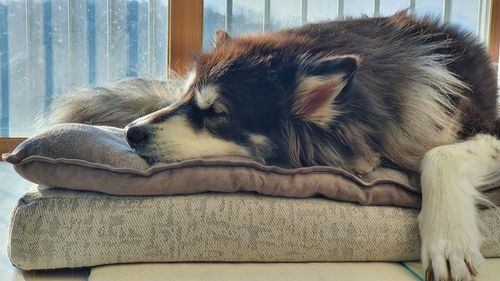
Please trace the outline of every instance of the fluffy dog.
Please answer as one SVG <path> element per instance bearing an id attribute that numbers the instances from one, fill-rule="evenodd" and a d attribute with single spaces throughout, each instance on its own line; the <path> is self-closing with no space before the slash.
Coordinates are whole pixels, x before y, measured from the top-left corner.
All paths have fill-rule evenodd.
<path id="1" fill-rule="evenodd" d="M 420 173 L 423 200 L 420 221 L 423 266 L 426 270 L 426 280 L 472 280 L 483 258 L 480 252 L 480 234 L 477 224 L 475 203 L 482 198 L 477 188 L 497 180 L 500 163 L 500 142 L 497 138 L 497 84 L 493 65 L 485 50 L 474 38 L 454 27 L 425 18 L 421 19 L 399 13 L 391 17 L 354 19 L 316 24 L 265 34 L 233 38 L 223 31 L 217 31 L 214 49 L 197 57 L 184 85 L 181 98 L 169 106 L 137 119 L 126 127 L 126 136 L 131 146 L 149 162 L 171 162 L 197 157 L 224 155 L 246 156 L 263 163 L 293 168 L 316 165 L 333 165 L 360 174 L 368 173 L 380 165 L 389 165 Z M 161 101 L 145 101 L 153 95 L 149 92 L 130 105 L 134 116 L 161 107 Z M 131 119 L 121 116 L 122 123 Z M 156 104 L 145 109 L 144 104 Z"/>

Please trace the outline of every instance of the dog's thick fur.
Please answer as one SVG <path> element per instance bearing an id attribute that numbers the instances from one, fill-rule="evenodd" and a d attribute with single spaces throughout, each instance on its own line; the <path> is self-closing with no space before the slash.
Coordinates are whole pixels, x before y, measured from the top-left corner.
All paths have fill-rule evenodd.
<path id="1" fill-rule="evenodd" d="M 183 160 L 187 158 L 222 155 L 237 155 L 250 157 L 260 162 L 288 167 L 299 167 L 315 165 L 334 165 L 358 173 L 367 173 L 382 164 L 421 173 L 423 206 L 420 218 L 422 239 L 422 261 L 429 280 L 472 280 L 482 259 L 479 249 L 480 235 L 477 226 L 475 204 L 481 197 L 476 188 L 499 178 L 495 175 L 500 167 L 500 143 L 497 139 L 497 88 L 495 71 L 486 51 L 475 39 L 456 28 L 427 19 L 417 19 L 402 13 L 386 18 L 368 18 L 316 24 L 267 34 L 234 38 L 222 31 L 217 32 L 215 49 L 198 57 L 186 81 L 181 99 L 162 109 L 170 101 L 164 99 L 170 91 L 178 92 L 162 83 L 149 80 L 133 80 L 119 84 L 114 88 L 99 88 L 77 98 L 77 103 L 85 105 L 84 113 L 71 109 L 74 98 L 68 96 L 55 103 L 54 114 L 59 120 L 122 126 L 143 114 L 148 114 L 127 125 L 126 135 L 132 147 L 150 162 Z"/>
<path id="2" fill-rule="evenodd" d="M 49 123 L 83 123 L 97 125 L 105 125 L 123 128 L 132 121 L 152 112 L 159 110 L 171 104 L 181 97 L 182 83 L 179 79 L 167 82 L 146 78 L 129 79 L 121 80 L 111 84 L 92 88 L 76 88 L 57 96 L 46 114 L 48 119 Z"/>

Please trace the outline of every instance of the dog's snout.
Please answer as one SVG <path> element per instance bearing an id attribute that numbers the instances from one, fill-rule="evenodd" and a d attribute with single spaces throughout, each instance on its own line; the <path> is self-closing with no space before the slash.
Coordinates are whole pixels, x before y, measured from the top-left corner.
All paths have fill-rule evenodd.
<path id="1" fill-rule="evenodd" d="M 149 138 L 149 130 L 144 126 L 131 126 L 126 128 L 125 135 L 127 140 L 131 145 L 143 143 L 145 141 Z"/>

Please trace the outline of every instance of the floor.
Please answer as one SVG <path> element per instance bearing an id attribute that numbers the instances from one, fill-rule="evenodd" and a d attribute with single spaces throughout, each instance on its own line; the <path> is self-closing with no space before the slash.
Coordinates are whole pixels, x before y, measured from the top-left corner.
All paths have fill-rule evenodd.
<path id="1" fill-rule="evenodd" d="M 17 175 L 10 164 L 0 162 L 0 281 L 38 281 L 45 280 L 74 281 L 98 281 L 119 280 L 126 281 L 157 280 L 221 281 L 226 280 L 285 280 L 289 281 L 300 280 L 360 280 L 385 281 L 396 280 L 400 281 L 423 280 L 423 274 L 419 263 L 313 263 L 291 264 L 224 264 L 210 263 L 198 264 L 194 263 L 186 264 L 138 264 L 101 266 L 90 269 L 63 270 L 44 272 L 24 272 L 13 267 L 7 257 L 6 248 L 10 214 L 18 199 L 24 194 L 31 184 Z M 481 266 L 481 273 L 476 281 L 488 281 L 499 280 L 500 272 L 500 259 L 489 259 Z"/>

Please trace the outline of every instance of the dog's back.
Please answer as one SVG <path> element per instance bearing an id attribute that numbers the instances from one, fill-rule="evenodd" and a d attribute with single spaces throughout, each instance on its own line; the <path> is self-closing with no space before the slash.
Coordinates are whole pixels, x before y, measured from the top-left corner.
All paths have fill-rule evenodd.
<path id="1" fill-rule="evenodd" d="M 484 46 L 472 35 L 456 26 L 440 24 L 438 20 L 427 18 L 418 19 L 403 13 L 399 13 L 391 17 L 379 18 L 369 18 L 322 24 L 312 24 L 290 32 L 296 33 L 316 39 L 314 43 L 325 42 L 320 45 L 338 52 L 355 53 L 361 54 L 364 58 L 359 71 L 366 67 L 373 71 L 379 83 L 384 83 L 383 88 L 396 90 L 397 84 L 402 80 L 408 81 L 414 73 L 412 68 L 424 64 L 431 64 L 437 62 L 448 70 L 466 86 L 460 93 L 470 101 L 454 99 L 454 105 L 458 106 L 462 114 L 460 136 L 467 137 L 480 132 L 493 132 L 497 115 L 497 83 L 493 63 Z M 435 76 L 429 78 L 440 78 Z M 374 87 L 379 85 L 369 85 Z"/>

